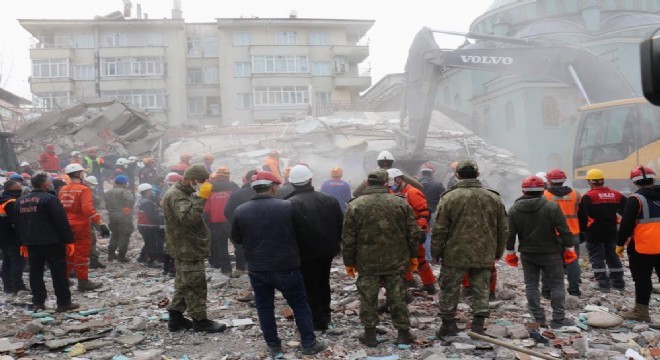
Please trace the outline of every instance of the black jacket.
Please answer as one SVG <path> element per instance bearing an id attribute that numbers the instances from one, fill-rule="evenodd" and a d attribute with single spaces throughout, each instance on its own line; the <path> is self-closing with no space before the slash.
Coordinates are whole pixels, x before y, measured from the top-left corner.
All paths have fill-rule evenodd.
<path id="1" fill-rule="evenodd" d="M 65 211 L 59 199 L 52 193 L 42 190 L 35 190 L 30 193 L 23 196 L 18 199 L 14 208 L 14 223 L 18 237 L 22 245 L 38 245 L 65 244 L 74 242 L 73 235 L 69 225 Z"/>
<path id="2" fill-rule="evenodd" d="M 574 246 L 573 236 L 569 229 L 565 218 L 559 206 L 555 203 L 547 200 L 543 197 L 535 197 L 523 196 L 515 201 L 508 213 L 509 219 L 509 236 L 506 247 L 507 250 L 514 250 L 516 240 L 518 236 L 518 252 L 523 253 L 556 253 L 563 252 L 564 248 Z M 559 234 L 560 238 L 556 236 L 556 230 Z"/>
<path id="3" fill-rule="evenodd" d="M 442 183 L 436 180 L 431 176 L 422 176 L 419 181 L 423 186 L 422 191 L 427 201 L 430 212 L 435 212 L 439 202 L 440 197 L 446 190 Z"/>
<path id="4" fill-rule="evenodd" d="M 18 199 L 22 193 L 21 189 L 16 191 L 4 191 L 0 197 L 0 205 L 7 203 L 4 208 L 6 216 L 0 216 L 0 245 L 19 245 L 19 241 L 13 224 L 15 216 L 14 215 L 15 202 L 6 202 L 12 199 Z"/>
<path id="5" fill-rule="evenodd" d="M 279 188 L 276 197 L 280 199 L 285 199 L 294 191 L 294 187 L 292 183 L 286 182 Z"/>
<path id="6" fill-rule="evenodd" d="M 623 246 L 629 237 L 633 234 L 637 219 L 639 219 L 642 215 L 640 207 L 640 202 L 636 199 L 629 198 L 626 204 L 617 236 L 617 245 Z M 644 188 L 640 188 L 636 193 L 644 196 L 649 204 L 649 208 L 657 208 L 658 205 L 652 204 L 653 203 L 660 204 L 660 185 L 655 185 L 652 187 Z M 651 212 L 651 217 L 654 215 Z"/>
<path id="7" fill-rule="evenodd" d="M 332 258 L 338 254 L 341 249 L 340 245 L 343 225 L 343 214 L 340 206 L 337 200 L 330 195 L 315 191 L 313 185 L 306 185 L 301 187 L 294 187 L 294 191 L 284 199 L 291 201 L 296 210 L 304 216 L 304 224 L 302 228 L 297 230 L 301 232 L 300 247 L 300 255 L 303 261 Z"/>
<path id="8" fill-rule="evenodd" d="M 302 228 L 302 217 L 293 207 L 291 202 L 259 194 L 251 200 L 237 208 L 234 214 L 231 233 L 232 240 L 238 244 L 242 244 L 249 271 L 260 272 L 271 272 L 292 270 L 300 268 L 299 237 L 295 230 Z"/>
<path id="9" fill-rule="evenodd" d="M 582 198 L 579 207 L 578 215 L 581 232 L 587 233 L 587 241 L 591 242 L 612 241 L 616 238 L 617 228 L 617 214 L 622 215 L 626 202 L 626 197 L 617 191 L 604 187 L 600 187 L 589 190 Z"/>
<path id="10" fill-rule="evenodd" d="M 224 214 L 228 222 L 232 223 L 231 222 L 233 219 L 235 210 L 241 205 L 251 200 L 256 193 L 251 187 L 249 183 L 242 186 L 239 190 L 237 190 L 231 194 L 228 200 L 224 210 Z"/>

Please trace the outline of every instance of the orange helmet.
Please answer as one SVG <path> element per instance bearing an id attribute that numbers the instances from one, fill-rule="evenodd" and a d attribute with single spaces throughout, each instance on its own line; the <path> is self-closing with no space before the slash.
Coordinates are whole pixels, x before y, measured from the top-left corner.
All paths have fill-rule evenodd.
<path id="1" fill-rule="evenodd" d="M 331 177 L 334 178 L 341 178 L 343 175 L 343 169 L 340 167 L 335 167 L 331 169 Z"/>
<path id="2" fill-rule="evenodd" d="M 450 165 L 453 170 L 456 170 L 458 164 L 459 163 L 455 161 L 450 164 L 452 165 Z"/>
<path id="3" fill-rule="evenodd" d="M 279 157 L 280 155 L 280 153 L 276 150 L 271 150 L 268 154 L 268 156 L 273 157 Z"/>
<path id="4" fill-rule="evenodd" d="M 285 168 L 283 172 L 283 177 L 288 178 L 290 174 L 290 172 L 292 168 L 293 167 L 289 166 Z"/>
<path id="5" fill-rule="evenodd" d="M 182 153 L 180 156 L 180 160 L 186 162 L 190 161 L 192 158 L 192 154 L 188 153 Z"/>
<path id="6" fill-rule="evenodd" d="M 217 168 L 214 175 L 217 177 L 221 176 L 228 177 L 230 176 L 230 171 L 227 166 L 222 166 L 218 168 Z"/>
<path id="7" fill-rule="evenodd" d="M 147 165 L 151 165 L 155 163 L 155 160 L 153 158 L 149 157 L 145 157 L 145 159 L 144 157 L 142 161 L 143 163 L 143 164 Z"/>
<path id="8" fill-rule="evenodd" d="M 216 158 L 212 155 L 214 154 L 209 153 L 205 153 L 203 156 L 204 161 L 205 160 L 212 161 Z"/>

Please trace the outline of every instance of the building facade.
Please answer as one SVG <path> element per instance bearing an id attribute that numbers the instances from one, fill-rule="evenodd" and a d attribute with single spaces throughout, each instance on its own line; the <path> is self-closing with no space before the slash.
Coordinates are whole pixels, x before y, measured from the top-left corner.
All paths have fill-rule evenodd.
<path id="1" fill-rule="evenodd" d="M 171 19 L 154 19 L 114 17 L 98 17 L 93 20 L 19 20 L 20 24 L 36 39 L 30 50 L 33 71 L 30 80 L 35 106 L 44 109 L 55 109 L 98 97 L 113 98 L 143 107 L 155 121 L 170 125 L 228 125 L 234 123 L 267 122 L 300 115 L 315 114 L 321 106 L 331 106 L 336 103 L 358 101 L 359 93 L 371 85 L 370 75 L 359 71 L 358 65 L 370 55 L 368 45 L 360 43 L 375 22 L 371 20 L 304 19 L 295 17 L 280 19 L 254 18 L 220 19 L 210 23 L 185 23 L 179 14 Z"/>
<path id="2" fill-rule="evenodd" d="M 16 127 L 18 122 L 22 121 L 24 116 L 29 112 L 25 107 L 31 104 L 30 101 L 12 93 L 4 89 L 0 88 L 0 132 L 9 131 L 13 131 Z"/>

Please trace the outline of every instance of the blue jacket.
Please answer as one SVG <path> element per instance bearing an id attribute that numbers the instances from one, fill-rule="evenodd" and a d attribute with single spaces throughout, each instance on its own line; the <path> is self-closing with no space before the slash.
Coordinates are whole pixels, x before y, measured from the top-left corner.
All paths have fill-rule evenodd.
<path id="1" fill-rule="evenodd" d="M 352 197 L 350 185 L 346 182 L 340 179 L 331 179 L 324 182 L 321 187 L 320 191 L 324 193 L 328 194 L 334 197 L 339 203 L 342 213 L 346 211 L 348 202 L 350 201 Z"/>
<path id="2" fill-rule="evenodd" d="M 431 176 L 422 176 L 419 181 L 424 187 L 422 191 L 427 200 L 428 206 L 431 213 L 435 212 L 439 202 L 440 197 L 446 190 L 442 183 L 436 180 Z"/>
<path id="3" fill-rule="evenodd" d="M 295 230 L 302 228 L 302 216 L 293 207 L 291 202 L 271 197 L 267 195 L 257 194 L 251 200 L 237 208 L 233 217 L 231 235 L 232 240 L 238 244 L 242 244 L 249 271 L 258 272 L 269 272 L 284 271 L 296 269 L 300 267 L 299 243 L 299 236 Z"/>
<path id="4" fill-rule="evenodd" d="M 65 244 L 74 242 L 73 235 L 69 225 L 65 211 L 59 199 L 51 193 L 43 190 L 33 190 L 32 192 L 21 197 L 17 200 L 14 209 L 14 223 L 16 231 L 22 245 L 38 245 Z"/>

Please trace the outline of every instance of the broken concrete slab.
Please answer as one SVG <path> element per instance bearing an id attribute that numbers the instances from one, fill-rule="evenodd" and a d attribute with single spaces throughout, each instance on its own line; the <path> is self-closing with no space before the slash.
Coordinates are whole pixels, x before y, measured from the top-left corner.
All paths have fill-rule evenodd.
<path id="1" fill-rule="evenodd" d="M 145 337 L 144 335 L 138 334 L 135 334 L 131 335 L 123 336 L 117 339 L 118 342 L 125 345 L 130 346 L 134 346 L 144 341 Z"/>
<path id="2" fill-rule="evenodd" d="M 24 347 L 24 343 L 22 342 L 11 342 L 10 339 L 6 338 L 2 338 L 1 340 L 0 338 L 0 353 L 5 352 L 12 352 L 16 350 L 20 349 Z"/>

